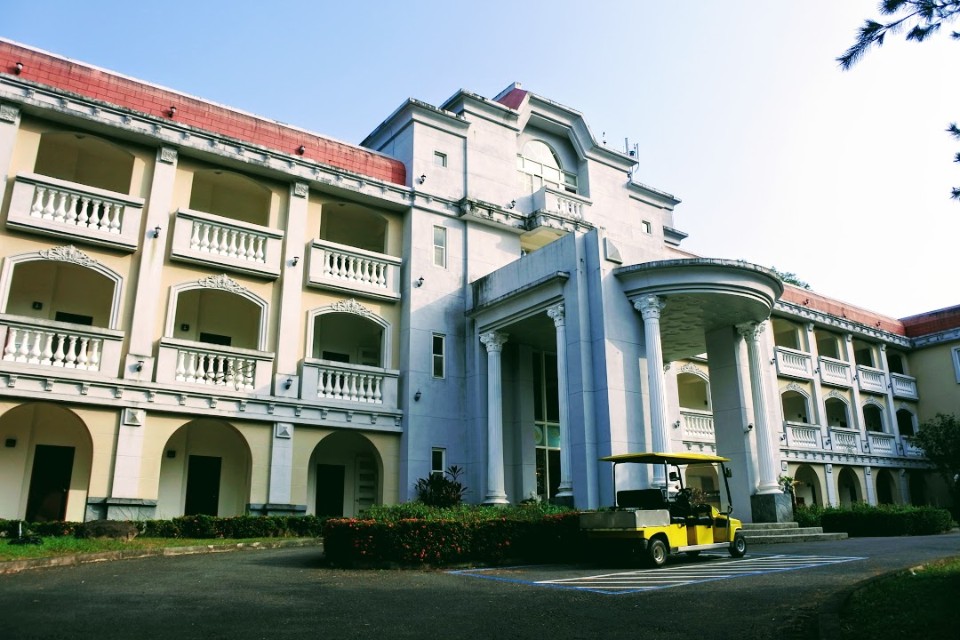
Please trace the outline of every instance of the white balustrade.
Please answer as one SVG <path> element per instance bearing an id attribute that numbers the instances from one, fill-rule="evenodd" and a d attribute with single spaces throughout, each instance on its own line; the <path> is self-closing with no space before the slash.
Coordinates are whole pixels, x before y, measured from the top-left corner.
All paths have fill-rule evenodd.
<path id="1" fill-rule="evenodd" d="M 399 273 L 401 260 L 394 257 L 324 240 L 314 240 L 311 247 L 310 262 L 308 270 L 308 285 L 358 293 L 370 297 L 393 300 L 399 298 Z"/>
<path id="2" fill-rule="evenodd" d="M 819 370 L 821 382 L 825 384 L 848 387 L 852 386 L 851 383 L 851 367 L 849 363 L 834 359 L 821 356 L 819 359 Z"/>
<path id="3" fill-rule="evenodd" d="M 30 173 L 21 173 L 16 176 L 7 221 L 8 225 L 35 233 L 73 238 L 79 241 L 130 251 L 135 250 L 139 243 L 143 199 L 80 184 Z"/>
<path id="4" fill-rule="evenodd" d="M 857 372 L 860 390 L 877 393 L 886 393 L 886 376 L 882 370 L 860 365 L 857 368 Z"/>
<path id="5" fill-rule="evenodd" d="M 2 361 L 96 372 L 100 370 L 103 339 L 78 332 L 42 327 L 8 326 L 6 332 L 2 354 Z"/>
<path id="6" fill-rule="evenodd" d="M 859 443 L 859 433 L 856 431 L 842 431 L 831 428 L 830 435 L 832 442 L 832 450 L 850 453 L 859 453 L 860 448 Z"/>
<path id="7" fill-rule="evenodd" d="M 812 377 L 812 358 L 810 354 L 782 347 L 776 347 L 776 363 L 778 375 L 790 376 L 808 379 Z"/>
<path id="8" fill-rule="evenodd" d="M 387 285 L 387 272 L 388 264 L 382 260 L 329 249 L 322 251 L 321 273 L 323 277 L 346 281 L 348 285 L 356 285 L 385 289 Z"/>
<path id="9" fill-rule="evenodd" d="M 379 374 L 328 367 L 319 369 L 319 377 L 317 387 L 317 394 L 319 398 L 374 404 L 383 404 L 383 399 L 382 389 L 384 376 Z"/>
<path id="10" fill-rule="evenodd" d="M 682 439 L 687 440 L 709 442 L 715 442 L 715 434 L 713 417 L 711 413 L 698 412 L 687 410 L 680 410 L 682 429 Z"/>
<path id="11" fill-rule="evenodd" d="M 573 194 L 547 186 L 544 186 L 532 194 L 532 212 L 530 218 L 534 226 L 545 226 L 558 229 L 573 228 L 578 228 L 585 224 L 589 229 L 591 225 L 584 220 L 587 207 L 591 206 L 589 200 Z"/>
<path id="12" fill-rule="evenodd" d="M 223 216 L 186 209 L 178 209 L 174 222 L 171 259 L 273 278 L 277 277 L 280 272 L 284 232 L 272 228 L 249 223 Z"/>
<path id="13" fill-rule="evenodd" d="M 902 441 L 904 455 L 912 457 L 922 457 L 925 455 L 923 449 L 916 445 L 912 437 L 905 436 L 901 436 L 901 443 Z"/>
<path id="14" fill-rule="evenodd" d="M 901 374 L 891 373 L 890 377 L 894 395 L 899 398 L 918 400 L 918 395 L 916 378 Z"/>
<path id="15" fill-rule="evenodd" d="M 248 391 L 254 389 L 256 369 L 256 360 L 211 350 L 207 351 L 179 348 L 177 353 L 175 381 L 191 384 L 221 387 L 236 391 Z"/>
<path id="16" fill-rule="evenodd" d="M 239 260 L 262 264 L 266 264 L 267 235 L 242 229 L 232 228 L 224 225 L 202 220 L 193 220 L 192 230 L 190 242 L 190 249 L 199 252 L 216 256 L 223 256 Z"/>
<path id="17" fill-rule="evenodd" d="M 792 424 L 787 424 L 788 445 L 792 447 L 812 449 L 820 449 L 820 429 L 815 426 L 804 426 Z"/>
<path id="18" fill-rule="evenodd" d="M 868 432 L 868 442 L 871 453 L 879 455 L 896 455 L 895 437 L 893 435 L 873 432 Z"/>

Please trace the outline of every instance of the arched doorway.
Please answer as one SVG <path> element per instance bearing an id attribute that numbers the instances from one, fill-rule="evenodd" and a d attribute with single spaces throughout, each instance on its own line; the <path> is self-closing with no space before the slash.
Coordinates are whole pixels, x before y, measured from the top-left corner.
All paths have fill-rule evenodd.
<path id="1" fill-rule="evenodd" d="M 73 412 L 51 403 L 42 402 L 21 405 L 10 410 L 0 417 L 0 431 L 12 445 L 4 448 L 3 463 L 0 467 L 0 517 L 12 519 L 22 518 L 31 522 L 66 520 L 84 521 L 93 455 L 92 439 L 84 422 Z"/>
<path id="2" fill-rule="evenodd" d="M 247 441 L 234 427 L 225 421 L 202 418 L 183 425 L 168 439 L 162 454 L 157 512 L 159 518 L 201 514 L 226 517 L 244 515 L 249 498 L 251 455 Z"/>
<path id="3" fill-rule="evenodd" d="M 855 472 L 849 468 L 842 468 L 838 475 L 837 486 L 839 503 L 843 507 L 849 507 L 857 503 L 863 502 L 863 494 L 860 481 Z"/>
<path id="4" fill-rule="evenodd" d="M 895 504 L 900 501 L 897 498 L 898 494 L 897 490 L 897 486 L 893 476 L 888 469 L 882 469 L 876 472 L 876 490 L 877 502 L 880 504 Z"/>
<path id="5" fill-rule="evenodd" d="M 797 484 L 795 485 L 794 490 L 798 506 L 820 506 L 824 505 L 821 489 L 821 482 L 815 470 L 810 465 L 800 465 L 797 470 L 794 477 Z"/>
<path id="6" fill-rule="evenodd" d="M 914 470 L 910 470 L 907 475 L 910 500 L 912 505 L 923 506 L 929 504 L 928 491 L 925 475 L 922 471 Z"/>
<path id="7" fill-rule="evenodd" d="M 351 517 L 360 515 L 372 506 L 382 501 L 382 462 L 376 447 L 363 435 L 351 432 L 337 432 L 326 437 L 318 443 L 310 458 L 308 477 L 308 512 L 318 516 L 340 516 Z"/>

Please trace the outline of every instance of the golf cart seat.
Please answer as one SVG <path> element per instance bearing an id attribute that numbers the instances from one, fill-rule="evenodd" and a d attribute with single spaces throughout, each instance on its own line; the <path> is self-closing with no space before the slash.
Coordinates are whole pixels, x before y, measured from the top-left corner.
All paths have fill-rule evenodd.
<path id="1" fill-rule="evenodd" d="M 668 506 L 661 489 L 653 489 L 631 490 L 623 490 L 617 492 L 617 506 L 625 508 L 652 509 L 667 509 Z"/>

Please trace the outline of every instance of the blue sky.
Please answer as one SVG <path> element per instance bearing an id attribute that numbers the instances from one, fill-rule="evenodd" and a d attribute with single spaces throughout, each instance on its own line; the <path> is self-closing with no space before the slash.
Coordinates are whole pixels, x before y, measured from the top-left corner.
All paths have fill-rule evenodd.
<path id="1" fill-rule="evenodd" d="M 491 98 L 511 82 L 582 112 L 595 135 L 622 150 L 625 138 L 639 145 L 637 180 L 680 197 L 674 225 L 691 235 L 681 246 L 700 255 L 742 259 L 796 273 L 820 292 L 897 318 L 960 303 L 956 281 L 960 204 L 949 199 L 950 187 L 960 186 L 960 165 L 951 161 L 960 148 L 943 130 L 960 117 L 960 44 L 943 35 L 921 45 L 891 39 L 849 72 L 840 72 L 834 60 L 849 45 L 863 19 L 876 16 L 876 0 L 726 1 L 663 2 L 650 0 L 575 2 L 569 0 L 459 3 L 413 0 L 409 2 L 179 1 L 156 3 L 34 0 L 6 5 L 0 36 L 357 144 L 409 96 L 437 105 L 461 87 Z"/>

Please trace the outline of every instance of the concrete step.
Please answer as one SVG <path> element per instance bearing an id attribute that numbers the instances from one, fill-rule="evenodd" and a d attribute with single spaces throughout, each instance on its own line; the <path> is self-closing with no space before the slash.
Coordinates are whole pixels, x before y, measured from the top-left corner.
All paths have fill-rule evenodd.
<path id="1" fill-rule="evenodd" d="M 823 527 L 795 527 L 790 528 L 774 529 L 769 528 L 761 529 L 748 529 L 744 526 L 744 535 L 749 539 L 759 536 L 785 536 L 800 535 L 823 534 Z"/>
<path id="2" fill-rule="evenodd" d="M 786 529 L 791 529 L 800 528 L 797 522 L 781 522 L 779 523 L 744 523 L 743 526 L 744 531 Z"/>
<path id="3" fill-rule="evenodd" d="M 804 542 L 830 541 L 847 539 L 847 533 L 810 533 L 808 534 L 782 535 L 765 535 L 761 534 L 745 535 L 748 544 L 772 544 Z"/>

